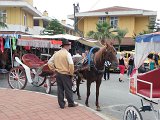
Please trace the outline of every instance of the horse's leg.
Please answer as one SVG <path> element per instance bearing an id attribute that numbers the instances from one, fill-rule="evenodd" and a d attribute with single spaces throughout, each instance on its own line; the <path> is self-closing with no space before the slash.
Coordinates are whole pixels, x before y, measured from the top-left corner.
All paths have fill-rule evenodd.
<path id="1" fill-rule="evenodd" d="M 89 107 L 88 103 L 89 95 L 90 97 L 90 92 L 91 80 L 90 82 L 87 78 L 87 97 L 85 103 L 87 107 Z"/>
<path id="2" fill-rule="evenodd" d="M 96 81 L 96 105 L 97 109 L 95 110 L 100 111 L 101 110 L 99 104 L 99 90 L 101 83 L 101 79 L 100 79 Z"/>
<path id="3" fill-rule="evenodd" d="M 78 99 L 79 100 L 81 100 L 81 98 L 80 94 L 79 89 L 81 78 L 79 75 L 78 78 L 76 81 L 77 88 L 76 88 Z"/>

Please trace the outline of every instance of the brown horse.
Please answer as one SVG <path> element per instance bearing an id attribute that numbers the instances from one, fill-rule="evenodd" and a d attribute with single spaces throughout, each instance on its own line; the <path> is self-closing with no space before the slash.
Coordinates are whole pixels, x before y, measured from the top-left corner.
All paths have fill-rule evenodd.
<path id="1" fill-rule="evenodd" d="M 106 43 L 104 47 L 100 48 L 97 52 L 94 53 L 93 58 L 93 66 L 90 67 L 90 69 L 86 69 L 88 65 L 87 63 L 83 65 L 81 69 L 79 69 L 76 73 L 78 77 L 77 82 L 76 80 L 77 86 L 77 91 L 78 99 L 82 99 L 81 98 L 79 91 L 79 87 L 81 79 L 83 78 L 87 80 L 87 97 L 85 102 L 86 106 L 90 107 L 89 106 L 88 101 L 90 94 L 90 90 L 91 84 L 92 82 L 96 82 L 96 107 L 97 111 L 100 111 L 99 100 L 99 90 L 102 78 L 104 71 L 104 64 L 106 60 L 111 62 L 113 66 L 117 67 L 118 63 L 116 56 L 116 52 L 113 46 Z"/>

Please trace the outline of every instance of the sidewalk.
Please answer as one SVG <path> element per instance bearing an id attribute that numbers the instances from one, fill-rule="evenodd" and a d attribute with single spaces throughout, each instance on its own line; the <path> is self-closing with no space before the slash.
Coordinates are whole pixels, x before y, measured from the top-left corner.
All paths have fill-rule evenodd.
<path id="1" fill-rule="evenodd" d="M 0 89 L 0 120 L 112 120 L 104 116 L 98 112 L 90 109 L 80 104 L 79 105 L 78 107 L 71 108 L 67 107 L 64 109 L 60 109 L 57 102 L 57 97 L 51 95 L 47 95 L 47 94 L 29 91 L 22 90 L 4 89 Z"/>

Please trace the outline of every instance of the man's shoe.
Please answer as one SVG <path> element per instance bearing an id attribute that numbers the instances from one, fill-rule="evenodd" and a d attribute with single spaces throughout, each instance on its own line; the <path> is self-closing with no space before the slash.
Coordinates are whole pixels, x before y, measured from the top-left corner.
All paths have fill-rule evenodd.
<path id="1" fill-rule="evenodd" d="M 61 107 L 59 108 L 64 109 L 66 107 Z"/>
<path id="2" fill-rule="evenodd" d="M 64 109 L 66 106 L 65 107 L 66 103 L 64 100 L 64 106 L 60 106 L 61 109 Z"/>
<path id="3" fill-rule="evenodd" d="M 73 103 L 75 104 L 68 104 L 68 107 L 77 107 L 79 105 L 77 104 Z"/>

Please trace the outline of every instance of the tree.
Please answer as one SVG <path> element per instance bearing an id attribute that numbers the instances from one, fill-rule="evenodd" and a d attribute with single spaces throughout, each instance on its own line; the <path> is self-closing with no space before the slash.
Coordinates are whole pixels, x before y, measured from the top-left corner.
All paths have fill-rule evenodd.
<path id="1" fill-rule="evenodd" d="M 155 21 L 151 21 L 148 26 L 148 32 L 149 30 L 151 34 L 151 32 L 156 32 L 160 31 L 160 24 L 159 20 Z"/>
<path id="2" fill-rule="evenodd" d="M 4 18 L 0 16 L 0 28 L 7 28 L 7 26 L 3 21 L 2 23 L 2 19 L 4 19 Z"/>
<path id="3" fill-rule="evenodd" d="M 50 21 L 47 27 L 44 31 L 44 32 L 47 31 L 49 35 L 50 34 L 54 35 L 59 34 L 63 34 L 64 32 L 64 28 L 63 27 L 57 19 L 52 19 L 54 20 Z"/>
<path id="4" fill-rule="evenodd" d="M 125 29 L 119 29 L 119 27 L 116 31 L 117 33 L 118 34 L 114 35 L 114 39 L 118 40 L 118 51 L 120 51 L 120 46 L 122 42 L 122 41 L 127 33 L 128 31 Z"/>
<path id="5" fill-rule="evenodd" d="M 92 31 L 89 31 L 87 34 L 87 36 L 92 38 L 97 39 L 102 42 L 106 40 L 107 39 L 111 39 L 113 36 L 112 31 L 113 33 L 112 28 L 109 23 L 105 22 L 102 23 L 97 23 L 96 25 L 96 29 L 97 31 L 96 32 Z"/>

